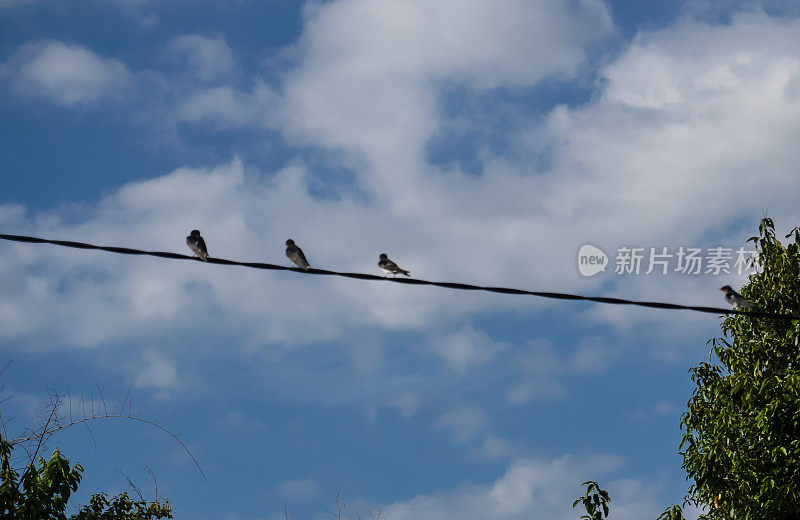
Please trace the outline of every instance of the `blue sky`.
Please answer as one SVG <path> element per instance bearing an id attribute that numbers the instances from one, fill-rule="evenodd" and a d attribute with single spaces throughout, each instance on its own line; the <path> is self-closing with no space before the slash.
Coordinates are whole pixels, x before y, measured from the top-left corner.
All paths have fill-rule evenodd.
<path id="1" fill-rule="evenodd" d="M 377 273 L 377 257 L 382 251 L 421 278 L 721 307 L 720 285 L 742 286 L 745 273 L 683 273 L 615 274 L 618 248 L 742 248 L 766 211 L 783 231 L 800 224 L 797 141 L 800 129 L 800 15 L 791 2 L 414 1 L 206 2 L 0 0 L 0 176 L 0 232 L 187 253 L 184 238 L 190 229 L 201 229 L 212 256 L 287 264 L 282 245 L 290 236 L 304 249 L 312 266 Z M 159 493 L 171 499 L 178 519 L 282 519 L 284 505 L 300 519 L 325 519 L 333 497 L 340 494 L 355 516 L 380 507 L 388 520 L 577 518 L 570 506 L 584 480 L 597 479 L 611 492 L 614 519 L 654 518 L 686 492 L 678 451 L 680 414 L 691 391 L 687 369 L 708 358 L 706 341 L 719 333 L 718 316 L 465 292 L 104 254 L 39 245 L 0 243 L 0 351 L 14 362 L 3 376 L 9 435 L 21 432 L 37 414 L 49 387 L 88 399 L 100 387 L 110 404 L 121 401 L 130 387 L 134 408 L 175 428 L 204 469 L 206 482 L 172 439 L 140 424 L 113 422 L 59 433 L 50 443 L 87 468 L 79 496 L 126 488 L 117 467 L 150 493 L 146 464 L 157 474 Z M 598 246 L 610 256 L 607 270 L 587 278 L 579 273 L 577 252 L 584 243 Z"/>

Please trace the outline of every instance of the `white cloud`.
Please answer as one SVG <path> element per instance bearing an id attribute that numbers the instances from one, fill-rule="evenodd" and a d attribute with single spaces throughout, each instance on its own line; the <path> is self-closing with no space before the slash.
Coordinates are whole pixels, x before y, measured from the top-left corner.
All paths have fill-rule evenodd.
<path id="1" fill-rule="evenodd" d="M 675 404 L 671 402 L 662 401 L 656 404 L 654 408 L 654 412 L 659 415 L 671 415 L 677 413 L 677 408 Z"/>
<path id="2" fill-rule="evenodd" d="M 45 409 L 45 405 L 49 402 L 48 398 L 44 396 L 39 396 L 23 392 L 16 392 L 0 387 L 0 402 L 5 406 L 9 406 L 14 407 L 21 412 L 23 424 L 26 425 L 36 417 L 41 415 Z"/>
<path id="3" fill-rule="evenodd" d="M 409 419 L 419 410 L 420 404 L 420 397 L 414 393 L 410 392 L 402 392 L 390 397 L 387 405 L 398 409 L 402 417 Z"/>
<path id="4" fill-rule="evenodd" d="M 466 326 L 459 330 L 445 335 L 435 336 L 431 339 L 431 348 L 443 358 L 448 367 L 463 374 L 471 365 L 483 365 L 489 362 L 496 352 L 503 349 L 503 345 L 494 342 L 485 332 L 476 330 L 472 327 Z"/>
<path id="5" fill-rule="evenodd" d="M 229 427 L 234 428 L 241 428 L 245 423 L 246 418 L 244 414 L 237 410 L 233 410 L 228 412 L 223 420 L 223 424 Z"/>
<path id="6" fill-rule="evenodd" d="M 419 152 L 440 123 L 435 78 L 460 78 L 480 90 L 491 80 L 507 85 L 539 81 L 541 73 L 515 70 L 526 63 L 521 53 L 505 58 L 505 42 L 481 51 L 470 42 L 449 42 L 470 32 L 525 36 L 501 9 L 495 19 L 480 8 L 460 10 L 449 20 L 432 5 L 440 24 L 432 34 L 404 31 L 418 4 L 404 5 L 396 18 L 365 2 L 326 4 L 313 12 L 298 48 L 307 51 L 287 78 L 279 99 L 263 95 L 296 114 L 287 131 L 322 146 L 347 145 L 371 158 L 355 170 L 357 184 L 371 193 L 366 201 L 345 192 L 340 200 L 320 200 L 308 195 L 313 176 L 300 162 L 268 175 L 246 168 L 240 160 L 213 168 L 183 169 L 146 181 L 132 183 L 82 209 L 86 219 L 77 221 L 65 209 L 25 217 L 17 207 L 2 206 L 0 219 L 6 229 L 105 243 L 184 251 L 183 236 L 194 227 L 204 231 L 212 255 L 283 262 L 283 241 L 291 236 L 304 248 L 313 265 L 376 273 L 377 254 L 384 250 L 419 277 L 590 293 L 609 286 L 619 294 L 700 304 L 721 305 L 716 283 L 694 277 L 642 277 L 611 283 L 580 278 L 573 264 L 578 245 L 588 240 L 599 244 L 694 245 L 716 235 L 733 243 L 750 230 L 719 231 L 738 218 L 758 218 L 765 204 L 779 221 L 798 221 L 796 169 L 800 120 L 797 21 L 774 20 L 762 14 L 738 17 L 727 27 L 690 22 L 641 35 L 603 71 L 607 81 L 592 102 L 580 107 L 555 109 L 544 126 L 530 131 L 550 146 L 553 164 L 542 172 L 489 153 L 482 176 L 429 166 Z M 213 322 L 215 333 L 245 337 L 243 349 L 350 338 L 355 330 L 419 330 L 444 338 L 440 353 L 455 371 L 486 365 L 498 355 L 479 331 L 461 327 L 464 317 L 483 310 L 529 312 L 546 303 L 532 298 L 461 292 L 116 256 L 44 246 L 3 244 L 0 268 L 11 281 L 0 296 L 0 329 L 4 338 L 54 339 L 53 344 L 93 345 L 152 334 L 181 336 L 189 327 Z M 252 101 L 226 86 L 206 90 L 212 100 L 183 113 L 187 120 L 250 120 Z M 517 382 L 507 396 L 512 404 L 564 392 L 548 370 L 534 371 L 538 377 Z M 665 312 L 594 306 L 590 316 L 606 322 L 670 321 Z M 608 32 L 603 12 L 585 3 L 576 8 L 597 22 L 600 31 L 578 45 L 569 34 L 555 44 L 579 56 L 581 46 Z M 387 47 L 382 32 L 404 53 L 382 65 L 365 43 Z M 562 6 L 546 13 L 527 4 L 520 18 L 562 16 Z M 574 304 L 556 304 L 576 325 L 584 317 Z M 429 57 L 412 43 L 415 38 L 440 43 Z M 566 59 L 561 70 L 546 73 L 574 74 L 576 64 Z M 374 24 L 344 24 L 348 14 Z M 519 44 L 530 51 L 535 35 Z M 600 354 L 586 349 L 579 360 Z M 345 26 L 365 33 L 343 34 Z"/>
<path id="7" fill-rule="evenodd" d="M 178 385 L 179 380 L 174 362 L 161 353 L 155 350 L 147 350 L 142 353 L 142 363 L 135 367 L 134 385 L 137 387 L 150 387 L 160 390 L 173 388 Z"/>
<path id="8" fill-rule="evenodd" d="M 231 80 L 230 75 L 236 66 L 233 54 L 222 36 L 210 37 L 197 34 L 186 34 L 175 38 L 169 45 L 169 50 L 178 59 L 185 63 L 197 79 L 204 81 L 226 82 Z"/>
<path id="9" fill-rule="evenodd" d="M 260 81 L 254 87 L 252 93 L 244 93 L 228 86 L 221 86 L 199 89 L 190 94 L 175 108 L 175 117 L 180 121 L 191 123 L 206 123 L 220 127 L 234 127 L 250 125 L 263 126 L 271 111 L 271 103 L 275 101 L 275 94 Z"/>
<path id="10" fill-rule="evenodd" d="M 627 414 L 631 419 L 639 421 L 651 421 L 656 418 L 667 416 L 675 418 L 679 417 L 681 411 L 675 402 L 662 401 L 655 404 L 651 403 L 647 406 L 635 409 L 631 411 Z"/>
<path id="11" fill-rule="evenodd" d="M 512 443 L 504 439 L 492 436 L 487 436 L 482 445 L 479 449 L 478 454 L 490 459 L 497 459 L 509 457 L 516 453 L 517 450 Z"/>
<path id="12" fill-rule="evenodd" d="M 569 366 L 571 370 L 584 373 L 598 373 L 604 371 L 610 367 L 611 363 L 616 357 L 617 349 L 609 345 L 603 343 L 599 337 L 590 337 L 582 339 L 576 351 L 569 361 Z"/>
<path id="13" fill-rule="evenodd" d="M 307 12 L 305 28 L 295 53 L 302 57 L 297 67 L 286 76 L 281 117 L 274 122 L 277 127 L 302 141 L 327 146 L 344 146 L 365 154 L 371 165 L 365 184 L 377 194 L 384 195 L 390 189 L 399 200 L 419 178 L 424 144 L 437 128 L 436 84 L 443 81 L 463 81 L 477 88 L 532 85 L 551 75 L 572 76 L 585 58 L 584 47 L 613 32 L 612 22 L 603 2 L 584 0 L 569 5 L 551 0 L 535 3 L 513 0 L 492 3 L 447 1 L 431 2 L 376 3 L 363 0 L 352 0 L 313 5 Z"/>
<path id="14" fill-rule="evenodd" d="M 467 442 L 475 438 L 481 431 L 485 429 L 487 422 L 487 418 L 484 412 L 474 407 L 468 406 L 463 406 L 445 413 L 436 421 L 436 428 L 449 430 L 457 442 L 462 443 Z"/>
<path id="15" fill-rule="evenodd" d="M 338 339 L 354 326 L 378 326 L 386 329 L 416 327 L 460 313 L 458 302 L 449 306 L 451 310 L 437 315 L 431 312 L 446 300 L 457 302 L 452 293 L 437 291 L 421 303 L 415 288 L 393 285 L 230 268 L 17 244 L 2 244 L 11 253 L 0 258 L 0 267 L 16 280 L 0 296 L 1 320 L 5 337 L 49 338 L 56 344 L 96 345 L 105 341 L 182 331 L 198 323 L 213 324 L 215 333 L 244 334 L 246 344 L 281 343 L 290 345 L 309 341 Z M 7 210 L 0 213 L 29 233 L 144 248 L 188 252 L 183 239 L 191 228 L 201 229 L 211 256 L 288 263 L 283 254 L 285 238 L 293 237 L 304 249 L 313 265 L 375 273 L 380 240 L 365 237 L 383 235 L 380 225 L 364 226 L 365 216 L 374 212 L 349 200 L 319 202 L 307 193 L 307 173 L 301 168 L 287 168 L 270 179 L 245 175 L 242 163 L 238 160 L 211 170 L 180 169 L 168 175 L 127 185 L 85 210 L 86 220 L 75 222 L 59 210 L 19 223 L 19 211 Z M 316 326 L 306 326 L 312 317 Z"/>
<path id="16" fill-rule="evenodd" d="M 616 246 L 622 241 L 654 246 L 701 242 L 733 220 L 752 215 L 753 225 L 767 203 L 774 215 L 790 220 L 800 217 L 792 200 L 798 195 L 792 166 L 797 158 L 793 141 L 798 132 L 797 104 L 788 93 L 796 83 L 796 21 L 783 21 L 760 15 L 739 16 L 726 28 L 685 21 L 679 26 L 640 35 L 624 53 L 603 71 L 607 81 L 594 101 L 578 108 L 557 107 L 544 125 L 532 131 L 546 142 L 553 165 L 542 173 L 487 152 L 482 177 L 429 166 L 420 151 L 440 126 L 435 78 L 463 78 L 462 64 L 469 63 L 480 76 L 487 54 L 475 54 L 469 44 L 449 50 L 456 59 L 437 61 L 437 53 L 417 59 L 417 40 L 426 48 L 450 48 L 426 43 L 465 19 L 507 32 L 502 15 L 472 18 L 463 12 L 423 35 L 397 29 L 416 17 L 403 11 L 395 18 L 357 2 L 331 3 L 313 12 L 300 45 L 302 60 L 284 84 L 282 130 L 318 145 L 347 147 L 363 152 L 368 164 L 357 173 L 360 184 L 398 229 L 394 241 L 408 241 L 435 245 L 444 253 L 433 266 L 435 275 L 451 278 L 455 270 L 465 279 L 515 279 L 516 285 L 591 290 L 600 280 L 580 280 L 574 270 L 564 268 L 584 241 Z M 667 296 L 684 293 L 702 305 L 720 303 L 713 290 L 697 294 L 697 279 L 671 276 Z M 652 277 L 647 294 L 663 291 L 668 281 Z M 342 34 L 345 20 L 363 20 L 354 34 Z M 505 85 L 515 85 L 515 75 L 501 72 L 491 76 Z M 496 67 L 521 68 L 513 54 Z M 749 230 L 725 238 L 737 246 Z M 470 84 L 477 89 L 487 86 L 476 80 Z M 532 84 L 542 78 L 531 76 L 525 79 Z M 444 259 L 460 258 L 458 266 Z M 754 59 L 741 58 L 755 52 Z"/>
<path id="17" fill-rule="evenodd" d="M 516 405 L 524 404 L 536 400 L 546 400 L 562 398 L 566 395 L 566 388 L 553 377 L 539 377 L 531 380 L 527 378 L 511 387 L 507 393 L 507 400 L 509 404 Z"/>
<path id="18" fill-rule="evenodd" d="M 513 366 L 521 370 L 523 374 L 519 381 L 511 386 L 505 395 L 509 404 L 516 405 L 524 404 L 533 401 L 563 398 L 567 392 L 562 382 L 559 381 L 559 376 L 569 371 L 570 367 L 566 360 L 559 357 L 552 342 L 548 340 L 528 341 L 522 348 L 522 352 L 516 355 L 513 361 Z"/>
<path id="19" fill-rule="evenodd" d="M 304 478 L 302 479 L 288 480 L 279 485 L 275 494 L 283 500 L 307 500 L 318 495 L 318 486 L 313 478 Z"/>
<path id="20" fill-rule="evenodd" d="M 737 16 L 730 26 L 711 26 L 687 21 L 660 31 L 640 34 L 623 55 L 606 69 L 607 86 L 597 103 L 575 110 L 556 109 L 549 123 L 553 136 L 564 144 L 558 148 L 555 169 L 564 172 L 553 200 L 573 214 L 597 212 L 603 220 L 623 221 L 623 214 L 637 215 L 637 222 L 625 225 L 629 239 L 642 241 L 679 236 L 692 241 L 730 219 L 751 215 L 759 218 L 764 204 L 783 216 L 797 218 L 797 211 L 789 201 L 797 196 L 791 164 L 797 160 L 798 150 L 790 144 L 800 131 L 800 101 L 788 93 L 800 70 L 797 54 L 800 43 L 794 36 L 800 21 L 772 19 L 758 14 Z"/>
<path id="21" fill-rule="evenodd" d="M 518 459 L 512 463 L 500 479 L 484 485 L 466 484 L 454 490 L 420 495 L 408 501 L 389 504 L 382 508 L 384 515 L 393 520 L 422 520 L 446 518 L 458 518 L 462 520 L 493 518 L 500 520 L 521 520 L 533 517 L 543 520 L 563 520 L 577 517 L 581 513 L 576 509 L 572 509 L 572 502 L 581 493 L 580 482 L 589 479 L 599 479 L 620 467 L 622 460 L 613 456 L 592 455 L 584 457 L 566 456 L 554 460 Z M 611 517 L 623 520 L 639 520 L 643 518 L 654 518 L 664 509 L 657 500 L 658 486 L 631 479 L 600 482 L 611 495 Z"/>
<path id="22" fill-rule="evenodd" d="M 55 103 L 68 106 L 91 104 L 103 99 L 121 99 L 134 83 L 134 77 L 123 63 L 115 59 L 103 57 L 84 47 L 51 40 L 44 40 L 29 43 L 20 48 L 9 60 L 7 74 L 11 76 L 16 91 L 21 94 L 47 98 Z"/>

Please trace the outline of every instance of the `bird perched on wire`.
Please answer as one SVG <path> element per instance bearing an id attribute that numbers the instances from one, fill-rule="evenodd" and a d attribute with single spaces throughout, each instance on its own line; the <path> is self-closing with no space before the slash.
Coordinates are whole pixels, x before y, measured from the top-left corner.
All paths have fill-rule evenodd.
<path id="1" fill-rule="evenodd" d="M 295 243 L 291 238 L 286 241 L 286 256 L 296 265 L 304 270 L 308 270 L 309 264 L 303 252 Z"/>
<path id="2" fill-rule="evenodd" d="M 749 308 L 756 308 L 756 305 L 751 302 L 747 300 L 740 294 L 734 290 L 729 286 L 725 285 L 719 289 L 724 293 L 725 300 L 735 309 L 742 307 Z"/>
<path id="3" fill-rule="evenodd" d="M 388 260 L 387 254 L 383 253 L 379 255 L 379 260 L 378 264 L 379 268 L 388 274 L 392 274 L 394 275 L 402 273 L 403 274 L 410 277 L 410 272 L 401 268 L 395 263 L 389 259 Z"/>
<path id="4" fill-rule="evenodd" d="M 189 236 L 186 237 L 186 242 L 190 249 L 202 260 L 207 262 L 209 257 L 204 239 L 200 235 L 200 230 L 192 230 Z"/>

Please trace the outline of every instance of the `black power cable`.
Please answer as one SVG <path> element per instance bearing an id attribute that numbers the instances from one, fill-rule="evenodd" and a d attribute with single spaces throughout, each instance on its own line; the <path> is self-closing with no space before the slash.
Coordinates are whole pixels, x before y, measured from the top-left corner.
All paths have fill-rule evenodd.
<path id="1" fill-rule="evenodd" d="M 209 257 L 208 263 L 224 265 L 232 265 L 265 270 L 283 270 L 316 275 L 331 275 L 357 279 L 381 281 L 415 285 L 427 285 L 462 290 L 484 291 L 505 294 L 528 295 L 552 299 L 590 301 L 607 304 L 629 305 L 660 309 L 685 310 L 716 314 L 738 315 L 786 320 L 800 320 L 800 316 L 778 313 L 771 313 L 754 310 L 740 311 L 734 309 L 684 305 L 660 302 L 638 301 L 607 297 L 595 297 L 553 292 L 532 291 L 510 288 L 480 286 L 468 284 L 447 282 L 436 282 L 412 278 L 390 278 L 370 274 L 342 272 L 310 268 L 306 270 L 267 263 L 245 262 Z M 122 247 L 102 246 L 72 241 L 56 240 L 20 235 L 0 234 L 0 239 L 12 241 L 34 243 L 44 243 L 73 248 L 100 250 L 115 253 L 133 255 L 145 255 L 171 259 L 202 261 L 197 257 L 169 252 L 147 251 Z"/>

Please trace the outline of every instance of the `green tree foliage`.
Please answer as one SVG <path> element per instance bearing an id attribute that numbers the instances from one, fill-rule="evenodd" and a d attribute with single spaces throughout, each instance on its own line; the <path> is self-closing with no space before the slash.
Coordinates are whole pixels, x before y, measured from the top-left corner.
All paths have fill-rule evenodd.
<path id="1" fill-rule="evenodd" d="M 581 484 L 587 487 L 585 494 L 577 499 L 573 503 L 573 508 L 577 507 L 578 504 L 582 504 L 587 513 L 579 517 L 583 520 L 603 520 L 609 518 L 609 509 L 608 504 L 610 500 L 608 493 L 604 490 L 600 488 L 599 484 L 595 481 L 588 481 Z"/>
<path id="2" fill-rule="evenodd" d="M 723 337 L 711 340 L 713 354 L 720 363 L 702 363 L 689 371 L 696 386 L 681 423 L 684 432 L 681 444 L 683 466 L 691 483 L 686 500 L 706 508 L 705 519 L 745 520 L 749 519 L 794 520 L 800 518 L 800 365 L 800 321 L 755 319 L 740 315 L 730 315 L 722 324 Z M 761 268 L 741 290 L 742 295 L 766 312 L 800 314 L 800 228 L 796 228 L 785 238 L 794 238 L 786 247 L 776 238 L 772 219 L 764 218 L 761 223 L 759 236 L 750 239 L 758 248 L 757 258 Z"/>
<path id="3" fill-rule="evenodd" d="M 150 520 L 172 518 L 171 509 L 168 501 L 160 502 L 132 501 L 125 492 L 109 500 L 105 493 L 92 495 L 89 504 L 72 516 L 67 516 L 66 510 L 70 496 L 78 489 L 83 468 L 78 462 L 71 467 L 69 461 L 56 449 L 48 461 L 41 457 L 36 464 L 29 464 L 21 475 L 12 465 L 13 445 L 6 440 L 0 437 L 0 518 L 14 520 Z"/>
<path id="4" fill-rule="evenodd" d="M 685 520 L 685 517 L 683 516 L 681 507 L 673 504 L 660 515 L 656 520 Z"/>
<path id="5" fill-rule="evenodd" d="M 173 518 L 168 500 L 163 503 L 156 501 L 148 503 L 143 500 L 135 501 L 129 497 L 127 493 L 123 492 L 110 500 L 105 493 L 96 494 L 91 497 L 89 505 L 83 507 L 77 514 L 72 516 L 71 520 L 152 520 L 168 518 Z"/>

